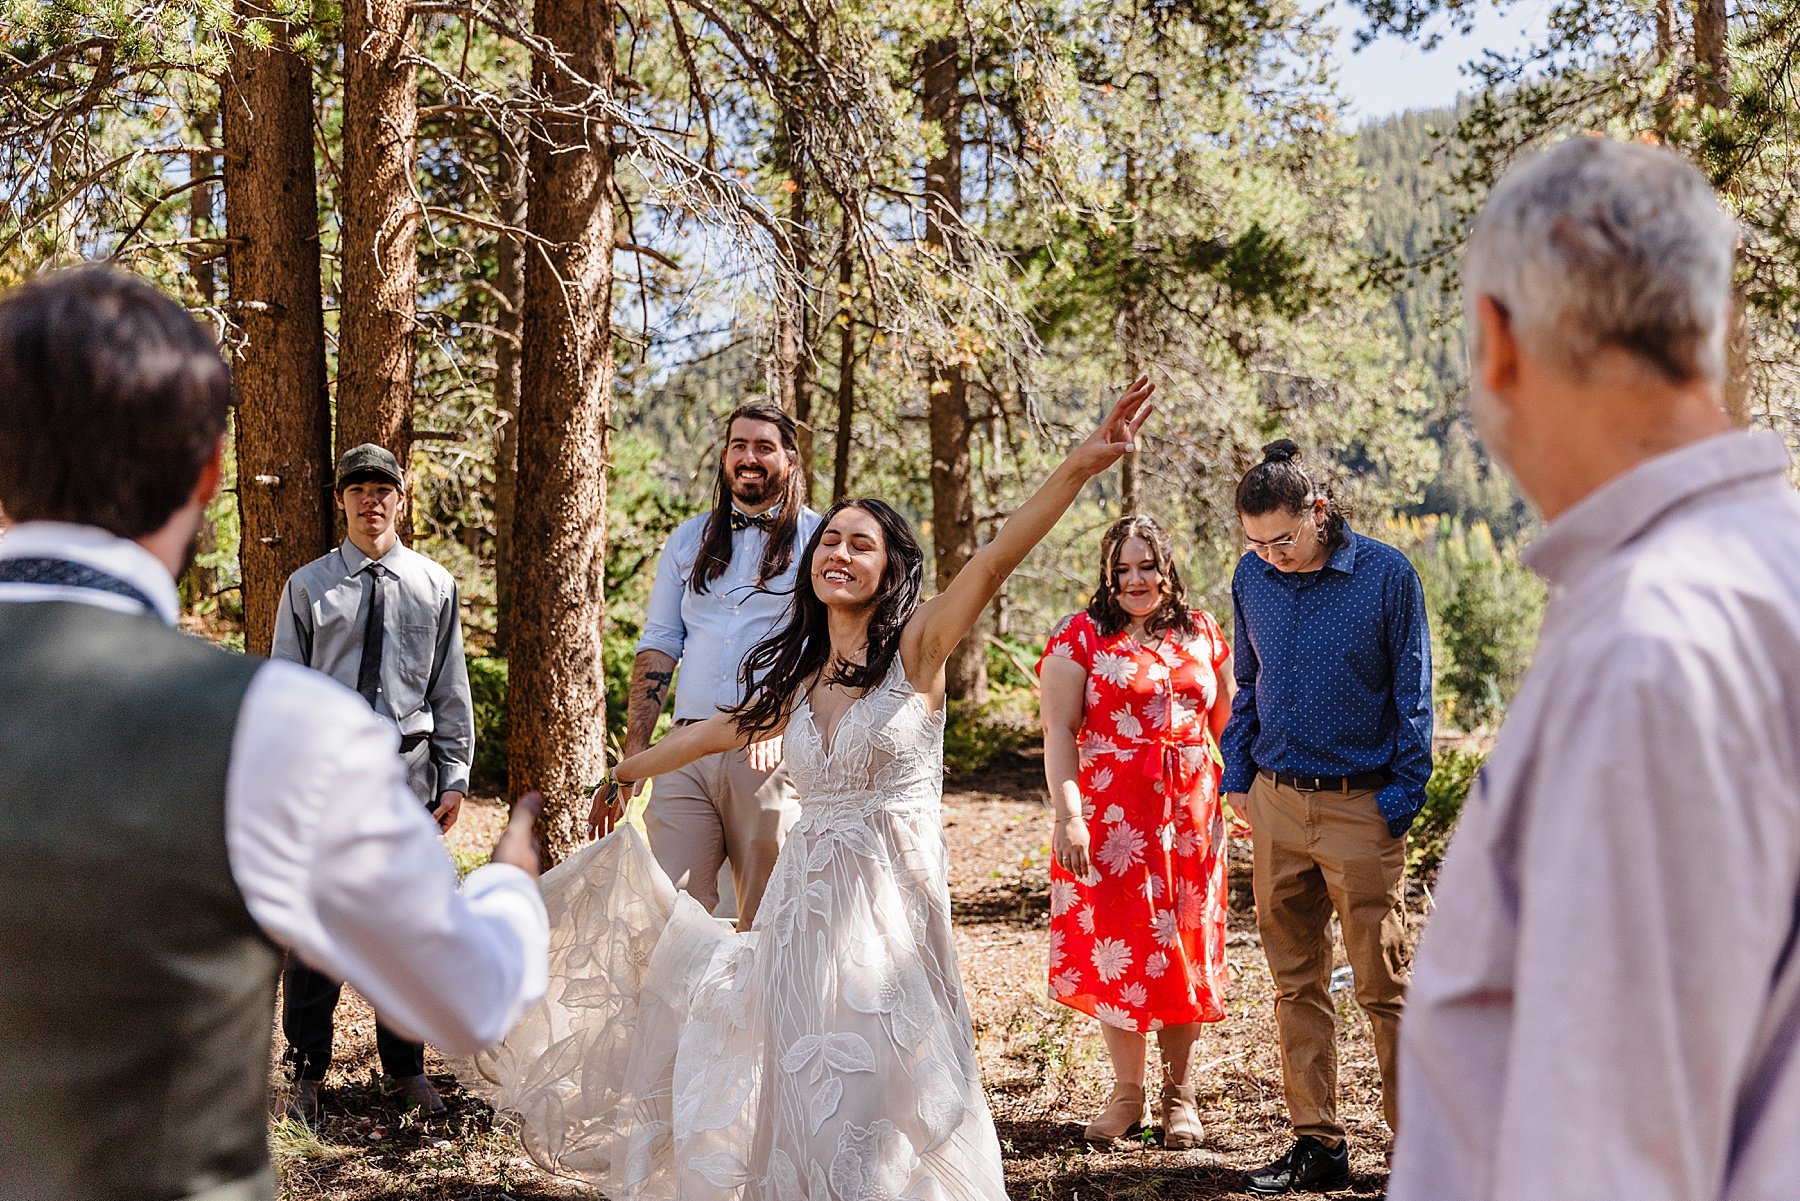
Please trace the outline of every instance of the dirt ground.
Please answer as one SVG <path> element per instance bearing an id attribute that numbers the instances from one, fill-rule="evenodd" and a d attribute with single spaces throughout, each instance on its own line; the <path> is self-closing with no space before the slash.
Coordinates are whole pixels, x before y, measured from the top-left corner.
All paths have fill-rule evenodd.
<path id="1" fill-rule="evenodd" d="M 1282 1153 L 1290 1140 L 1281 1093 L 1270 983 L 1250 910 L 1248 848 L 1233 849 L 1229 949 L 1233 988 L 1227 1020 L 1205 1027 L 1196 1051 L 1199 1108 L 1207 1131 L 1202 1150 L 1165 1153 L 1150 1140 L 1119 1150 L 1089 1150 L 1079 1133 L 1104 1100 L 1110 1081 L 1097 1023 L 1047 999 L 1049 824 L 1038 762 L 1024 757 L 946 791 L 944 810 L 961 967 L 972 1009 L 984 1081 L 1002 1142 L 1009 1194 L 1016 1201 L 1175 1201 L 1240 1195 L 1241 1173 Z M 431 1051 L 426 1066 L 450 1105 L 447 1116 L 426 1122 L 401 1112 L 381 1091 L 371 1012 L 349 991 L 339 1011 L 337 1059 L 324 1091 L 326 1114 L 316 1134 L 283 1119 L 274 1122 L 273 1139 L 284 1201 L 374 1201 L 379 1198 L 519 1200 L 598 1196 L 592 1189 L 539 1172 L 485 1105 L 461 1092 Z M 1339 1197 L 1379 1197 L 1386 1132 L 1379 1115 L 1379 1080 L 1366 1023 L 1346 989 L 1334 991 L 1339 1017 L 1341 1111 L 1351 1139 L 1353 1182 Z M 499 802 L 472 798 L 449 842 L 461 861 L 484 852 L 504 821 Z"/>

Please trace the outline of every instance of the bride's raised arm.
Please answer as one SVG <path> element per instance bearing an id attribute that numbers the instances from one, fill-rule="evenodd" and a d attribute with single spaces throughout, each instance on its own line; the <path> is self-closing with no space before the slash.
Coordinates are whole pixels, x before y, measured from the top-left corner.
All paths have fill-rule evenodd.
<path id="1" fill-rule="evenodd" d="M 1087 482 L 1135 448 L 1136 434 L 1155 407 L 1147 403 L 1155 388 L 1144 375 L 1130 385 L 1098 428 L 1054 470 L 1031 498 L 1011 515 L 992 540 L 975 554 L 942 593 L 923 604 L 908 623 L 901 645 L 909 676 L 917 687 L 936 681 L 953 649 L 970 631 L 1006 579 L 1031 550 L 1051 530 Z"/>

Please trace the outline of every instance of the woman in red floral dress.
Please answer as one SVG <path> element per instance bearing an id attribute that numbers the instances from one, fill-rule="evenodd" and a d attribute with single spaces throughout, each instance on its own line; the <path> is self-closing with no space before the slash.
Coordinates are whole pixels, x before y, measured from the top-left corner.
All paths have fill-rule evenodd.
<path id="1" fill-rule="evenodd" d="M 1203 1138 L 1189 1075 L 1200 1023 L 1221 1020 L 1225 988 L 1226 838 L 1217 785 L 1220 776 L 1209 746 L 1228 721 L 1235 688 L 1229 648 L 1214 618 L 1188 606 L 1167 533 L 1142 515 L 1120 519 L 1103 536 L 1101 583 L 1087 609 L 1059 622 L 1040 661 L 1046 771 L 1055 817 L 1052 845 L 1050 986 L 1053 998 L 1100 1020 L 1115 1076 L 1109 1104 L 1084 1132 L 1091 1141 L 1111 1142 L 1147 1126 L 1145 1083 L 1146 1033 L 1155 1031 L 1166 1070 L 1160 1114 L 1165 1147 L 1197 1147 Z"/>

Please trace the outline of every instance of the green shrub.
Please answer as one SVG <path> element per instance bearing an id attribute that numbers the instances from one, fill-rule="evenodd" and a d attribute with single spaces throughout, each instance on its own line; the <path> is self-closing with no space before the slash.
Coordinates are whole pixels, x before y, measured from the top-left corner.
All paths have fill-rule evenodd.
<path id="1" fill-rule="evenodd" d="M 1001 757 L 1015 752 L 1038 733 L 1039 723 L 1036 693 L 1028 689 L 991 688 L 989 700 L 979 705 L 964 701 L 949 702 L 944 741 L 945 764 L 948 774 L 958 775 L 982 770 Z"/>
<path id="2" fill-rule="evenodd" d="M 1487 757 L 1485 752 L 1469 745 L 1440 749 L 1434 755 L 1433 774 L 1426 787 L 1426 800 L 1409 833 L 1408 869 L 1416 874 L 1433 872 L 1442 860 L 1449 840 L 1470 790 Z"/>
<path id="3" fill-rule="evenodd" d="M 475 730 L 475 749 L 472 773 L 477 780 L 494 785 L 503 785 L 506 778 L 507 748 L 507 721 L 506 712 L 508 665 L 504 658 L 476 655 L 467 658 L 473 706 Z"/>
<path id="4" fill-rule="evenodd" d="M 1497 541 L 1483 523 L 1464 525 L 1454 519 L 1433 517 L 1391 520 L 1375 534 L 1402 550 L 1418 570 L 1424 590 L 1433 645 L 1434 703 L 1442 726 L 1468 731 L 1495 724 L 1516 690 L 1530 659 L 1545 602 L 1545 585 L 1519 561 L 1514 544 Z"/>
<path id="5" fill-rule="evenodd" d="M 1440 615 L 1442 645 L 1449 659 L 1440 681 L 1454 695 L 1457 724 L 1466 730 L 1496 723 L 1516 690 L 1530 661 L 1545 598 L 1542 583 L 1513 559 L 1471 558 L 1456 573 L 1452 592 Z"/>
<path id="6" fill-rule="evenodd" d="M 985 643 L 985 656 L 990 688 L 1035 691 L 1035 674 L 1031 670 L 1043 649 L 1043 635 L 1038 641 L 1024 640 L 1015 637 L 1001 638 L 991 635 Z"/>

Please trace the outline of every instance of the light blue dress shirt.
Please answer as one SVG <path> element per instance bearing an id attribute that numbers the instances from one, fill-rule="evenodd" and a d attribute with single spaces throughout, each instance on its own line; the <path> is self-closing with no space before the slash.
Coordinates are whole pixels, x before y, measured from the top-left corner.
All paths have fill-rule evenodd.
<path id="1" fill-rule="evenodd" d="M 811 509 L 801 510 L 792 559 L 786 571 L 759 586 L 757 578 L 768 535 L 756 526 L 733 533 L 732 558 L 725 572 L 698 594 L 687 585 L 700 553 L 707 512 L 687 520 L 670 535 L 661 555 L 637 651 L 657 650 L 679 661 L 674 714 L 677 720 L 702 720 L 742 700 L 739 671 L 750 648 L 786 623 L 804 549 L 821 518 Z"/>

